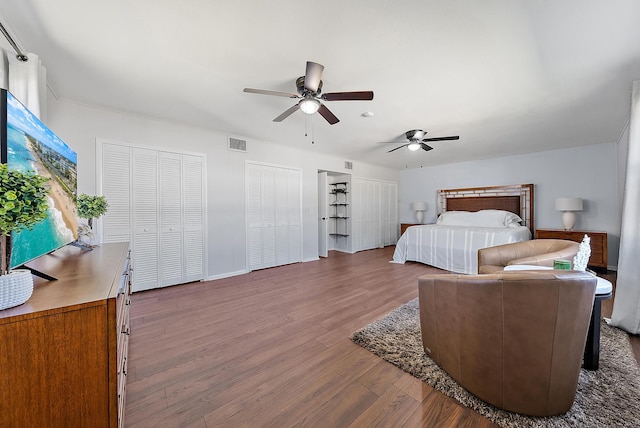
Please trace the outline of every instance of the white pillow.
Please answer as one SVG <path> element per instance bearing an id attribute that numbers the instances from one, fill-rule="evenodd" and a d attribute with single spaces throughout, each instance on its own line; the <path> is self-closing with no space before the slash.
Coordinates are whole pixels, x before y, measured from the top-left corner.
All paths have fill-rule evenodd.
<path id="1" fill-rule="evenodd" d="M 457 226 L 492 227 L 497 227 L 501 228 L 508 227 L 517 227 L 521 225 L 522 219 L 517 215 L 508 211 L 496 210 L 482 210 L 477 212 L 459 211 L 450 211 L 442 213 L 436 223 L 440 225 Z"/>

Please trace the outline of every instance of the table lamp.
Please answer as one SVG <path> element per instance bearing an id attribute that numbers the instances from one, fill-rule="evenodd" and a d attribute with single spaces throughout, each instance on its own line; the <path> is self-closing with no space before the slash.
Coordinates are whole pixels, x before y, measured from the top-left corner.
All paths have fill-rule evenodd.
<path id="1" fill-rule="evenodd" d="M 583 210 L 583 202 L 581 198 L 563 197 L 559 198 L 556 198 L 555 205 L 555 209 L 563 212 L 562 217 L 563 225 L 565 230 L 573 230 L 576 220 L 576 216 L 575 211 L 579 211 Z"/>
<path id="2" fill-rule="evenodd" d="M 413 203 L 412 204 L 412 209 L 417 212 L 416 213 L 416 217 L 417 221 L 418 224 L 422 224 L 424 215 L 424 211 L 428 210 L 427 209 L 427 203 L 425 202 L 415 202 Z"/>

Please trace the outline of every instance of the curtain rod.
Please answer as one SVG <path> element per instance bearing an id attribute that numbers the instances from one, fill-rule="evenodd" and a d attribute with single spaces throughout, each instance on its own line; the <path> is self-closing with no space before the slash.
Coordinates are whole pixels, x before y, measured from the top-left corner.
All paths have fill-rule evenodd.
<path id="1" fill-rule="evenodd" d="M 21 61 L 27 63 L 28 59 L 27 55 L 22 52 L 10 35 L 1 22 L 0 23 L 0 30 L 6 39 L 10 44 L 16 52 L 16 58 Z"/>

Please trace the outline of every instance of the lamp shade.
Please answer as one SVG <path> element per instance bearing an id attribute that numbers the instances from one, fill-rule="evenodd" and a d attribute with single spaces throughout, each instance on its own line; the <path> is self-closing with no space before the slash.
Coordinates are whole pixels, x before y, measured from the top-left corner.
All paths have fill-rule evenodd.
<path id="1" fill-rule="evenodd" d="M 556 198 L 555 205 L 555 209 L 559 211 L 583 211 L 583 202 L 581 198 L 562 197 L 560 198 Z"/>
<path id="2" fill-rule="evenodd" d="M 425 202 L 413 202 L 412 205 L 412 209 L 415 211 L 426 211 L 427 209 L 427 203 Z"/>

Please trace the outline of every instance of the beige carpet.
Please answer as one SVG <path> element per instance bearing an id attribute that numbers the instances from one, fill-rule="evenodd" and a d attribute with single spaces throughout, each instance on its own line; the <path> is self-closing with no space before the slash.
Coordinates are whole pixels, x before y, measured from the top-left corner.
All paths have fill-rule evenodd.
<path id="1" fill-rule="evenodd" d="M 581 370 L 576 398 L 573 406 L 566 414 L 554 417 L 530 417 L 504 411 L 496 408 L 480 400 L 462 388 L 423 352 L 420 333 L 418 301 L 414 299 L 353 334 L 351 338 L 354 342 L 465 405 L 504 427 L 640 427 L 640 372 L 632 352 L 627 333 L 602 323 L 601 338 L 600 367 L 597 371 Z"/>

